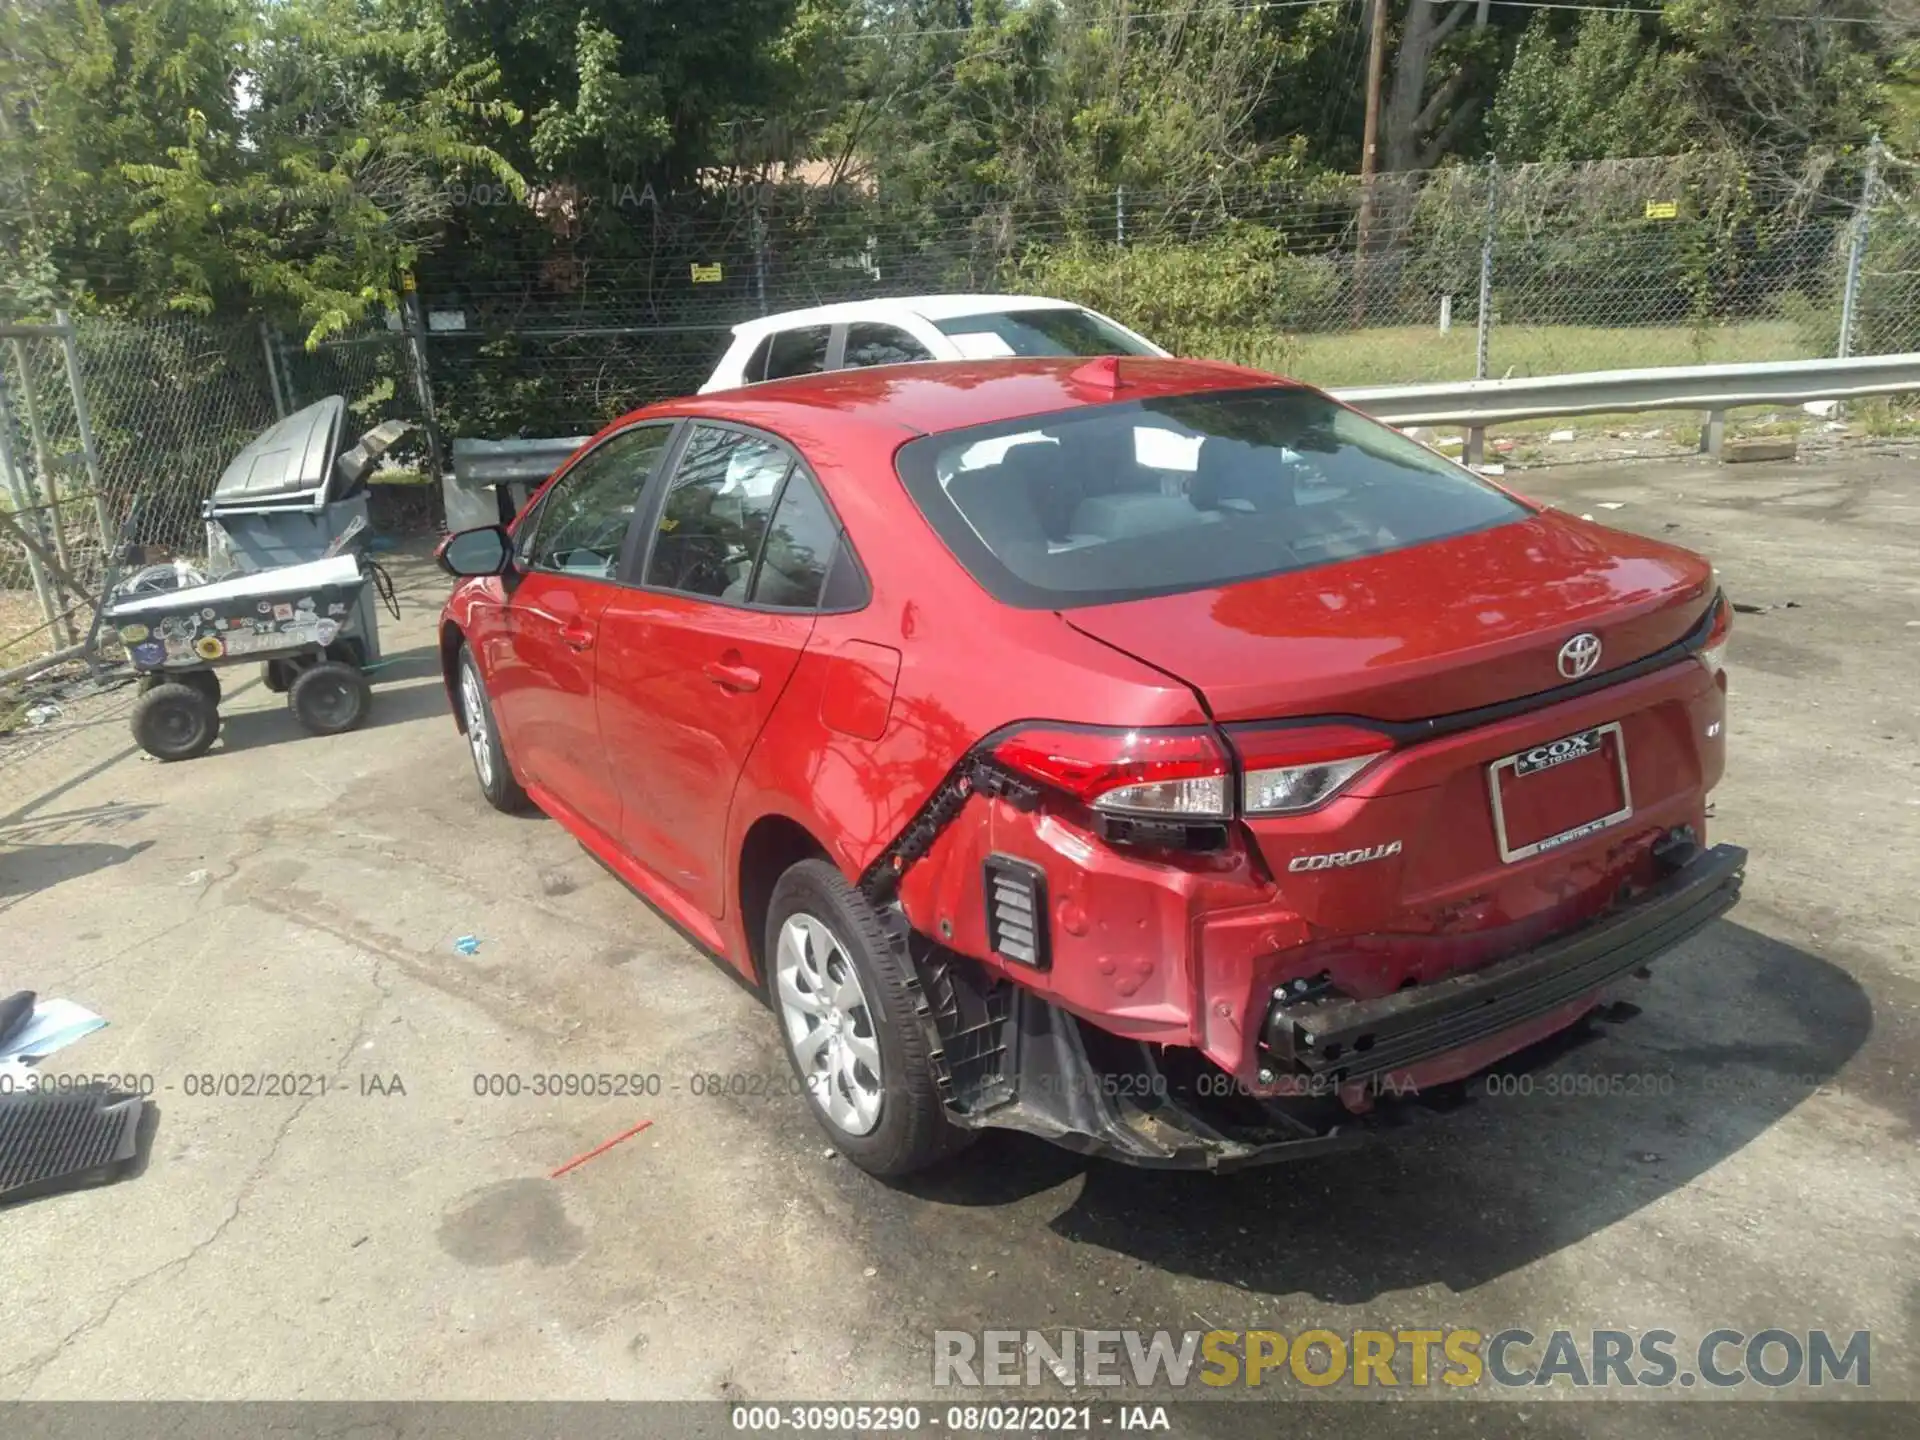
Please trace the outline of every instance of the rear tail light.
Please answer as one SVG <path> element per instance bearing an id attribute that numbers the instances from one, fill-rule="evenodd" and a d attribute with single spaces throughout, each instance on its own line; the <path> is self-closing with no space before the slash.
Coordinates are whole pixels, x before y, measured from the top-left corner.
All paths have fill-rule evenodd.
<path id="1" fill-rule="evenodd" d="M 1313 809 L 1330 799 L 1392 748 L 1392 741 L 1383 734 L 1356 726 L 1333 724 L 1314 724 L 1286 727 L 1231 727 L 1228 733 L 1240 757 L 1242 769 L 1240 804 L 1242 813 L 1249 816 L 1291 814 Z"/>
<path id="2" fill-rule="evenodd" d="M 1065 793 L 1099 812 L 1222 820 L 1230 818 L 1230 761 L 1210 732 L 1202 728 L 1121 730 L 1038 726 L 1020 730 L 994 744 L 992 754 L 1001 765 Z"/>
<path id="3" fill-rule="evenodd" d="M 1727 642 L 1730 634 L 1733 610 L 1723 592 L 1716 595 L 1714 602 L 1714 615 L 1710 631 L 1703 645 L 1695 652 L 1697 658 L 1710 674 L 1718 674 L 1723 666 Z"/>
<path id="4" fill-rule="evenodd" d="M 1057 791 L 1069 794 L 1099 813 L 1217 821 L 1234 817 L 1289 814 L 1310 810 L 1329 800 L 1393 747 L 1390 738 L 1378 732 L 1344 724 L 1311 724 L 1302 726 L 1230 726 L 1227 732 L 1240 761 L 1238 771 L 1211 731 L 1199 728 L 1114 730 L 1045 726 L 1025 727 L 995 744 L 991 753 L 1001 765 Z"/>

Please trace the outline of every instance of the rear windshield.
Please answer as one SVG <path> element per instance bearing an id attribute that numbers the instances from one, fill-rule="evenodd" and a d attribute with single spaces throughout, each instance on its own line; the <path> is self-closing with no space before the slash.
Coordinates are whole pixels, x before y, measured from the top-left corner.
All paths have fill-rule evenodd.
<path id="1" fill-rule="evenodd" d="M 1380 553 L 1506 523 L 1530 513 L 1516 501 L 1400 434 L 1310 391 L 1273 389 L 1155 398 L 928 436 L 902 447 L 898 467 L 909 492 L 955 556 L 996 599 L 1025 608 L 1067 608 L 1210 587 Z"/>
<path id="2" fill-rule="evenodd" d="M 951 338 L 962 358 L 975 359 L 1014 356 L 1069 356 L 1152 355 L 1156 352 L 1102 318 L 1080 309 L 1046 308 L 977 314 L 935 321 L 936 328 Z"/>

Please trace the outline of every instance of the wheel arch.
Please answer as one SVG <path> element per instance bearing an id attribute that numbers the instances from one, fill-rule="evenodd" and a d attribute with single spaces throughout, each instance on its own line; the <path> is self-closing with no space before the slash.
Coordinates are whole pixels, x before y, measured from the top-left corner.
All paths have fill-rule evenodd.
<path id="1" fill-rule="evenodd" d="M 835 863 L 827 847 L 809 827 L 786 813 L 775 811 L 760 815 L 747 829 L 740 844 L 737 874 L 738 918 L 751 978 L 763 988 L 766 982 L 764 943 L 766 921 L 774 888 L 783 873 L 801 860 L 820 859 Z"/>
<path id="2" fill-rule="evenodd" d="M 443 681 L 458 732 L 464 735 L 467 729 L 465 713 L 459 698 L 457 669 L 460 650 L 465 644 L 465 635 L 453 620 L 443 617 L 439 626 L 439 651 Z"/>

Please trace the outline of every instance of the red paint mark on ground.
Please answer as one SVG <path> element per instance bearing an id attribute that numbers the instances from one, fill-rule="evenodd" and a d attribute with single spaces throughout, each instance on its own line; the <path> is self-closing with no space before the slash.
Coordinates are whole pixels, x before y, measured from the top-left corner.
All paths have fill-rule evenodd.
<path id="1" fill-rule="evenodd" d="M 566 1162 L 551 1172 L 549 1178 L 555 1179 L 647 1129 L 653 1122 L 649 1119 L 642 1122 L 604 1142 L 600 1145 Z"/>

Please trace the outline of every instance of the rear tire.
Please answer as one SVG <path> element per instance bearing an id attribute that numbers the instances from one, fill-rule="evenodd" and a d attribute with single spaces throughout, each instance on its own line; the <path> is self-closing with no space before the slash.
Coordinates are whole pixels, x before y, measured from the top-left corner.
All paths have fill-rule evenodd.
<path id="1" fill-rule="evenodd" d="M 338 662 L 326 661 L 305 668 L 294 678 L 288 690 L 289 706 L 297 721 L 312 734 L 331 735 L 352 730 L 363 723 L 371 706 L 371 689 L 364 675 L 355 667 Z"/>
<path id="2" fill-rule="evenodd" d="M 864 1171 L 879 1177 L 901 1176 L 933 1164 L 968 1144 L 973 1134 L 951 1124 L 940 1099 L 927 1039 L 919 1018 L 910 961 L 896 948 L 869 902 L 829 861 L 805 860 L 787 869 L 775 886 L 769 909 L 765 942 L 768 987 L 785 1049 L 806 1089 L 809 1106 L 836 1149 Z"/>
<path id="3" fill-rule="evenodd" d="M 509 814 L 525 813 L 533 808 L 529 797 L 513 776 L 479 669 L 469 649 L 463 644 L 457 662 L 458 696 L 476 779 L 484 797 L 496 809 Z"/>
<path id="4" fill-rule="evenodd" d="M 211 747 L 220 732 L 219 712 L 202 687 L 171 681 L 156 685 L 138 698 L 130 721 L 134 737 L 143 750 L 165 763 L 198 757 Z"/>

